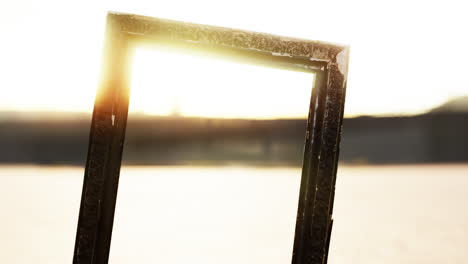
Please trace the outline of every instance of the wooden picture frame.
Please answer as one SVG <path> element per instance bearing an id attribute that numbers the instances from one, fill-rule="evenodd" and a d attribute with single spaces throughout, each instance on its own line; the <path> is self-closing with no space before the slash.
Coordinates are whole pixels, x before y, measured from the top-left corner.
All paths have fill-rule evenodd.
<path id="1" fill-rule="evenodd" d="M 136 46 L 154 43 L 184 49 L 201 54 L 210 54 L 227 59 L 297 71 L 312 72 L 316 74 L 314 88 L 312 93 L 305 139 L 304 153 L 292 264 L 326 264 L 332 224 L 332 215 L 339 147 L 344 105 L 349 49 L 345 46 L 313 41 L 289 38 L 254 32 L 179 22 L 135 15 L 108 12 L 107 19 L 103 69 L 100 89 L 97 94 L 93 114 L 74 253 L 73 264 L 99 264 L 108 262 L 114 215 L 128 111 L 129 99 L 129 51 Z"/>

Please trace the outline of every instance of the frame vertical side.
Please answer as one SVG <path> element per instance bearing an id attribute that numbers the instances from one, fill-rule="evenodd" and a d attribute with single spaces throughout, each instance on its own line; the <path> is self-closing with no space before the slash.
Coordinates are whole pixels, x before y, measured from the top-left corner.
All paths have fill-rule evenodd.
<path id="1" fill-rule="evenodd" d="M 292 261 L 293 264 L 298 264 L 303 263 L 303 258 L 308 248 L 307 244 L 310 236 L 310 233 L 307 227 L 311 225 L 315 196 L 318 165 L 321 145 L 321 140 L 322 126 L 325 108 L 324 102 L 326 97 L 327 83 L 327 71 L 317 72 L 315 86 L 313 90 L 310 104 L 309 113 L 304 149 L 303 165 L 301 177 L 301 181 L 297 216 Z"/>
<path id="2" fill-rule="evenodd" d="M 333 178 L 331 194 L 329 202 L 329 213 L 330 221 L 329 225 L 325 251 L 325 254 L 323 263 L 326 264 L 328 263 L 328 256 L 329 248 L 331 240 L 331 234 L 333 226 L 334 221 L 332 216 L 333 216 L 334 201 L 335 195 L 337 174 L 339 158 L 341 138 L 343 122 L 346 93 L 347 83 L 347 72 L 345 71 L 343 76 L 344 80 L 342 81 L 343 85 L 341 97 L 341 112 L 339 120 L 339 124 L 337 128 L 337 149 L 335 153 L 335 165 L 333 174 Z M 345 61 L 345 66 L 347 70 L 349 61 Z M 346 56 L 350 56 L 347 53 Z M 349 53 L 348 49 L 346 52 Z"/>
<path id="3" fill-rule="evenodd" d="M 73 261 L 76 264 L 94 264 L 107 263 L 109 252 L 120 167 L 128 110 L 129 92 L 127 70 L 127 61 L 129 56 L 128 43 L 124 35 L 120 33 L 114 20 L 108 15 L 107 20 L 103 64 L 103 78 L 101 82 L 101 87 L 96 96 L 91 128 L 87 160 L 84 179 Z"/>
<path id="4" fill-rule="evenodd" d="M 303 263 L 321 264 L 326 263 L 332 222 L 332 206 L 334 197 L 339 147 L 344 106 L 345 86 L 346 86 L 345 75 L 341 72 L 337 63 L 329 63 L 328 67 L 329 71 L 325 115 L 323 125 L 322 142 L 319 165 L 317 174 L 316 191 L 313 213 L 310 229 L 310 237 L 309 250 L 306 251 L 306 257 Z"/>
<path id="5" fill-rule="evenodd" d="M 115 73 L 116 77 L 120 82 L 115 84 L 116 96 L 114 97 L 112 118 L 113 122 L 114 131 L 109 149 L 109 153 L 106 174 L 107 172 L 102 203 L 102 213 L 98 228 L 98 234 L 96 242 L 96 249 L 94 264 L 108 263 L 111 241 L 116 203 L 122 157 L 128 114 L 130 92 L 128 71 L 129 59 L 129 44 L 125 35 L 121 33 L 118 39 L 121 43 L 118 44 L 120 54 L 114 54 L 118 57 L 116 62 L 119 69 Z"/>

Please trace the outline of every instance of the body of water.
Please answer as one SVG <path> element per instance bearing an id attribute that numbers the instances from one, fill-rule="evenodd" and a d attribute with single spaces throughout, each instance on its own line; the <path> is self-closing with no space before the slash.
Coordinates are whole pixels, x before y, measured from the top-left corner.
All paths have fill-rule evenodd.
<path id="1" fill-rule="evenodd" d="M 290 264 L 301 171 L 295 168 L 189 167 L 126 167 L 122 169 L 111 250 L 110 263 L 183 263 Z M 409 166 L 341 166 L 338 172 L 333 229 L 329 263 L 384 264 L 438 264 L 443 263 L 460 264 L 468 262 L 468 165 L 413 165 Z M 75 167 L 1 166 L 0 171 L 0 263 L 71 263 L 72 259 L 84 169 Z"/>

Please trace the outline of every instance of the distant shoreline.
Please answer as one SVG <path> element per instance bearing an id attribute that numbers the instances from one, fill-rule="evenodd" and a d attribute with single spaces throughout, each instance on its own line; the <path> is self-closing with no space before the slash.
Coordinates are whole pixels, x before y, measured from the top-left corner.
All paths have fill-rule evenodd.
<path id="1" fill-rule="evenodd" d="M 129 117 L 123 160 L 124 164 L 143 166 L 193 164 L 207 166 L 238 164 L 245 166 L 284 166 L 299 167 L 302 163 L 303 148 L 306 119 L 286 119 L 268 120 L 155 117 L 138 115 Z M 438 163 L 459 163 L 468 162 L 468 113 L 436 113 L 415 116 L 393 117 L 360 117 L 344 119 L 343 130 L 340 153 L 340 161 L 344 164 L 415 164 Z M 85 166 L 91 115 L 73 114 L 63 114 L 63 118 L 39 119 L 12 119 L 0 121 L 0 164 L 10 164 L 70 165 Z"/>

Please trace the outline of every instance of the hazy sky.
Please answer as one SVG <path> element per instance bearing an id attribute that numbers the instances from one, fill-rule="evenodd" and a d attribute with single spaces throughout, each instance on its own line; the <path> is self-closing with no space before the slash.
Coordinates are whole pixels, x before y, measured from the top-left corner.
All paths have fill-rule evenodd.
<path id="1" fill-rule="evenodd" d="M 179 52 L 169 51 L 160 47 L 155 49 L 141 48 L 134 51 L 131 78 L 131 92 L 130 111 L 140 112 L 159 115 L 178 114 L 184 116 L 194 116 L 236 118 L 291 118 L 308 115 L 310 97 L 315 77 L 313 73 L 306 73 L 248 64 L 235 63 L 214 57 L 196 56 L 189 51 Z"/>
<path id="2" fill-rule="evenodd" d="M 227 1 L 212 0 L 190 1 L 173 0 L 169 1 L 98 1 L 20 0 L 10 1 L 0 0 L 0 90 L 0 110 L 55 110 L 90 111 L 98 82 L 105 17 L 108 10 L 139 14 L 185 21 L 230 27 L 304 38 L 336 42 L 351 45 L 351 51 L 346 108 L 346 115 L 416 113 L 424 111 L 453 97 L 468 93 L 466 77 L 468 57 L 468 7 L 467 1 L 299 1 L 259 1 L 249 0 Z"/>

